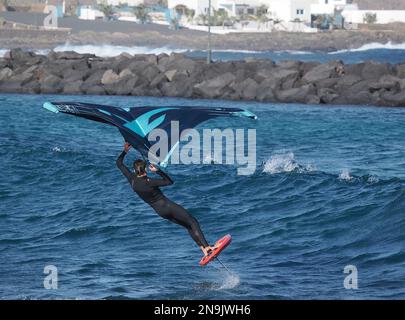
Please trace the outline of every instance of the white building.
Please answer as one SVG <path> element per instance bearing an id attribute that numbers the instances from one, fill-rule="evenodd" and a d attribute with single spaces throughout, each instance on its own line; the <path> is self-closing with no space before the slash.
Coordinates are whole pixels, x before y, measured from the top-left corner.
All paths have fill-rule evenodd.
<path id="1" fill-rule="evenodd" d="M 344 17 L 346 22 L 355 23 L 364 23 L 364 19 L 367 14 L 375 14 L 377 24 L 384 24 L 396 22 L 401 22 L 405 23 L 405 0 L 400 3 L 386 2 L 384 5 L 384 10 L 378 10 L 379 7 L 372 3 L 368 4 L 359 3 L 358 5 L 346 6 L 342 13 L 343 17 Z"/>
<path id="2" fill-rule="evenodd" d="M 229 16 L 238 16 L 244 14 L 252 14 L 252 15 L 256 13 L 256 9 L 262 5 L 267 5 L 266 3 L 270 1 L 262 0 L 248 0 L 250 1 L 244 0 L 213 0 L 212 4 L 213 4 L 216 10 L 225 10 Z"/>
<path id="3" fill-rule="evenodd" d="M 364 23 L 364 19 L 367 14 L 376 14 L 376 24 L 385 24 L 397 22 L 401 22 L 405 23 L 405 10 L 359 10 L 351 8 L 347 8 L 342 12 L 343 18 L 344 16 L 346 22 L 354 23 L 359 24 Z"/>
<path id="4" fill-rule="evenodd" d="M 273 19 L 281 20 L 285 22 L 289 22 L 293 21 L 298 20 L 309 23 L 311 20 L 311 5 L 316 3 L 320 0 L 266 0 L 268 1 L 263 1 L 265 5 L 267 5 L 269 9 L 268 9 Z"/>

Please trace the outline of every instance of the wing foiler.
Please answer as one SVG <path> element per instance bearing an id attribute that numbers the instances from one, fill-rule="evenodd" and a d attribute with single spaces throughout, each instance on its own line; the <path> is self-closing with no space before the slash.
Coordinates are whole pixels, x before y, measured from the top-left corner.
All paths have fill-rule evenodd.
<path id="1" fill-rule="evenodd" d="M 43 105 L 44 108 L 55 113 L 63 113 L 111 125 L 117 127 L 124 138 L 127 141 L 146 159 L 163 167 L 167 165 L 170 156 L 178 145 L 178 137 L 171 137 L 171 121 L 177 121 L 179 126 L 179 132 L 196 127 L 200 123 L 213 118 L 227 116 L 236 116 L 257 119 L 257 116 L 249 111 L 238 108 L 216 108 L 200 107 L 178 106 L 152 107 L 136 107 L 124 108 L 104 105 L 74 102 L 45 102 Z M 155 157 L 149 151 L 152 145 L 148 138 L 149 134 L 155 129 L 161 129 L 165 130 L 169 138 L 168 145 L 172 146 L 166 155 Z"/>

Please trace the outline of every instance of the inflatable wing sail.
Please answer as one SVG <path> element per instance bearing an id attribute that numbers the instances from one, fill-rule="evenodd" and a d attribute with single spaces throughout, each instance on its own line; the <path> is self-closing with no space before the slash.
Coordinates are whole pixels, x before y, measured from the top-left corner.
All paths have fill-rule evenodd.
<path id="1" fill-rule="evenodd" d="M 72 102 L 47 102 L 42 106 L 48 110 L 57 113 L 64 113 L 108 124 L 117 127 L 124 138 L 127 141 L 136 149 L 140 152 L 143 157 L 163 166 L 167 165 L 168 160 L 173 151 L 178 146 L 178 137 L 176 141 L 170 141 L 176 138 L 170 136 L 171 132 L 171 121 L 178 121 L 180 134 L 183 130 L 192 128 L 209 119 L 222 116 L 239 116 L 254 119 L 258 119 L 253 113 L 239 108 L 216 108 L 175 106 L 161 107 L 139 107 L 123 108 L 103 105 Z M 158 161 L 163 158 L 160 154 L 158 158 L 150 158 L 149 150 L 152 145 L 148 139 L 148 134 L 155 129 L 162 129 L 166 131 L 169 139 L 169 146 L 173 146 L 165 156 L 164 161 Z"/>

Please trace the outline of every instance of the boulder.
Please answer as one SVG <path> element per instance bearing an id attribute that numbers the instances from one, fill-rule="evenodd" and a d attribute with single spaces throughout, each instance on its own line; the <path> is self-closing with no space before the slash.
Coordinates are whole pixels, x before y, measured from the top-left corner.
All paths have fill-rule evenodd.
<path id="1" fill-rule="evenodd" d="M 144 70 L 148 67 L 153 65 L 148 62 L 144 61 L 140 61 L 134 60 L 127 66 L 127 69 L 131 70 L 134 74 L 141 74 L 143 70 Z"/>
<path id="2" fill-rule="evenodd" d="M 162 85 L 160 90 L 164 96 L 179 97 L 183 97 L 188 98 L 192 97 L 193 93 L 193 86 L 186 78 L 185 80 L 181 80 L 174 82 L 167 82 Z"/>
<path id="3" fill-rule="evenodd" d="M 235 84 L 231 86 L 234 90 L 236 94 L 236 96 L 235 97 L 247 100 L 254 100 L 256 97 L 258 89 L 258 85 L 256 81 L 250 78 L 247 79 L 240 83 Z"/>
<path id="4" fill-rule="evenodd" d="M 105 71 L 101 69 L 98 69 L 88 75 L 88 76 L 84 81 L 84 85 L 89 86 L 89 87 L 95 85 L 101 85 L 101 80 L 104 75 Z"/>
<path id="5" fill-rule="evenodd" d="M 168 80 L 165 74 L 164 73 L 160 73 L 150 82 L 149 87 L 153 88 L 156 87 L 160 89 L 164 83 L 166 83 Z"/>
<path id="6" fill-rule="evenodd" d="M 40 87 L 41 93 L 46 93 L 44 94 L 51 93 L 58 93 L 62 91 L 61 80 L 62 79 L 52 74 L 47 76 L 40 82 Z"/>
<path id="7" fill-rule="evenodd" d="M 157 66 L 161 72 L 165 72 L 170 70 L 174 70 L 183 71 L 188 73 L 192 73 L 195 69 L 197 65 L 196 61 L 192 59 L 183 57 L 183 58 L 175 60 L 170 59 L 165 59 L 159 62 Z"/>
<path id="8" fill-rule="evenodd" d="M 309 96 L 314 95 L 315 95 L 316 91 L 315 87 L 313 84 L 309 84 L 303 86 L 299 88 L 294 88 L 286 90 L 280 90 L 275 92 L 276 96 L 277 99 L 282 102 L 289 103 L 306 103 L 307 101 Z"/>
<path id="9" fill-rule="evenodd" d="M 338 80 L 335 86 L 336 91 L 341 92 L 345 91 L 346 90 L 352 86 L 364 80 L 359 76 L 357 75 L 348 75 L 346 74 L 342 77 L 338 78 Z"/>
<path id="10" fill-rule="evenodd" d="M 371 105 L 375 104 L 376 100 L 377 100 L 375 96 L 374 96 L 368 91 L 360 91 L 356 92 L 352 92 L 345 97 L 349 104 L 354 104 Z"/>
<path id="11" fill-rule="evenodd" d="M 118 84 L 116 92 L 117 95 L 131 95 L 131 94 L 137 83 L 138 78 L 137 76 L 133 76 L 120 79 L 118 83 Z"/>
<path id="12" fill-rule="evenodd" d="M 148 82 L 150 82 L 160 73 L 159 69 L 156 66 L 150 65 L 140 73 Z"/>
<path id="13" fill-rule="evenodd" d="M 333 89 L 327 88 L 322 88 L 318 90 L 318 92 L 317 96 L 318 96 L 321 103 L 327 104 L 331 104 L 335 99 L 339 97 L 339 94 L 335 91 Z"/>
<path id="14" fill-rule="evenodd" d="M 62 84 L 62 93 L 67 94 L 73 94 L 75 95 L 82 94 L 81 85 L 82 87 L 83 81 L 81 80 L 75 80 L 77 81 L 67 82 Z"/>
<path id="15" fill-rule="evenodd" d="M 73 82 L 78 80 L 82 80 L 88 77 L 90 71 L 89 69 L 85 70 L 80 70 L 66 69 L 63 74 L 63 78 L 65 82 Z"/>
<path id="16" fill-rule="evenodd" d="M 325 64 L 321 64 L 311 69 L 311 70 L 304 74 L 303 78 L 302 78 L 305 83 L 314 83 L 322 80 L 325 79 L 333 78 L 338 76 L 338 70 L 342 67 L 342 63 L 339 61 L 332 61 Z"/>
<path id="17" fill-rule="evenodd" d="M 321 103 L 321 102 L 320 98 L 316 95 L 308 95 L 305 102 L 306 104 L 317 105 Z"/>
<path id="18" fill-rule="evenodd" d="M 147 95 L 147 84 L 145 83 L 141 83 L 143 84 L 138 85 L 132 90 L 131 95 L 136 96 L 143 96 Z"/>
<path id="19" fill-rule="evenodd" d="M 321 64 L 320 62 L 316 61 L 310 61 L 306 62 L 303 62 L 300 66 L 300 70 L 302 74 L 306 74 L 308 72 Z"/>
<path id="20" fill-rule="evenodd" d="M 381 78 L 383 75 L 387 75 L 392 74 L 392 69 L 390 65 L 386 63 L 379 63 L 372 61 L 367 61 L 364 65 L 361 75 L 364 79 L 372 80 L 376 80 Z"/>
<path id="21" fill-rule="evenodd" d="M 101 84 L 105 85 L 114 83 L 115 82 L 119 80 L 120 76 L 111 69 L 109 69 L 103 73 L 103 75 L 101 79 Z"/>
<path id="22" fill-rule="evenodd" d="M 358 63 L 356 64 L 346 64 L 345 67 L 345 76 L 351 76 L 362 77 L 362 73 L 365 66 L 365 63 Z"/>
<path id="23" fill-rule="evenodd" d="M 405 63 L 401 63 L 397 64 L 395 68 L 395 72 L 396 76 L 400 78 L 405 79 Z"/>
<path id="24" fill-rule="evenodd" d="M 381 99 L 384 101 L 384 105 L 399 107 L 405 107 L 405 91 L 402 91 L 398 93 L 388 92 L 386 92 L 381 95 Z"/>
<path id="25" fill-rule="evenodd" d="M 293 69 L 298 70 L 301 65 L 302 62 L 294 60 L 285 60 L 277 62 L 276 66 L 282 69 Z"/>
<path id="26" fill-rule="evenodd" d="M 193 90 L 196 95 L 205 98 L 213 98 L 218 97 L 222 95 L 225 88 L 232 83 L 235 79 L 235 75 L 229 72 L 212 79 L 203 81 L 203 82 L 195 85 Z"/>
<path id="27" fill-rule="evenodd" d="M 381 90 L 381 89 L 390 90 L 397 92 L 400 90 L 400 79 L 394 76 L 388 75 L 384 75 L 376 82 L 372 82 L 369 84 L 369 88 L 371 92 Z"/>
<path id="28" fill-rule="evenodd" d="M 81 54 L 74 51 L 70 51 L 56 52 L 52 51 L 47 55 L 48 59 L 55 60 L 81 60 L 86 59 L 93 58 L 97 57 L 93 54 Z"/>
<path id="29" fill-rule="evenodd" d="M 133 63 L 134 61 L 135 60 L 127 57 L 119 57 L 121 56 L 117 57 L 113 63 L 112 62 L 111 68 L 118 74 L 125 69 L 128 69 L 132 62 Z"/>
<path id="30" fill-rule="evenodd" d="M 0 70 L 0 81 L 2 81 L 6 79 L 11 77 L 13 74 L 13 70 L 9 69 L 11 68 L 6 67 Z"/>
<path id="31" fill-rule="evenodd" d="M 169 81 L 171 82 L 173 79 L 173 78 L 178 71 L 174 69 L 167 71 L 164 73 L 166 77 L 168 80 Z"/>
<path id="32" fill-rule="evenodd" d="M 122 78 L 130 77 L 134 77 L 134 75 L 130 69 L 126 68 L 127 69 L 123 69 L 119 74 L 119 78 L 123 79 Z"/>
<path id="33" fill-rule="evenodd" d="M 360 92 L 369 90 L 369 85 L 370 81 L 368 80 L 362 80 L 358 82 L 357 82 L 350 86 L 344 87 L 342 88 L 337 85 L 335 88 L 336 91 L 340 93 L 340 95 L 346 95 L 351 96 L 355 95 Z"/>
<path id="34" fill-rule="evenodd" d="M 10 59 L 19 62 L 17 63 L 22 63 L 26 62 L 36 56 L 35 55 L 33 52 L 31 52 L 25 51 L 20 48 L 16 48 L 10 50 L 8 55 Z"/>
<path id="35" fill-rule="evenodd" d="M 400 87 L 401 92 L 402 91 L 405 91 L 405 79 L 401 79 L 399 83 Z"/>
<path id="36" fill-rule="evenodd" d="M 85 93 L 91 95 L 104 95 L 107 93 L 101 85 L 90 85 L 92 86 L 85 87 Z M 83 91 L 83 87 L 82 85 L 82 89 Z"/>
<path id="37" fill-rule="evenodd" d="M 35 94 L 40 94 L 41 92 L 41 87 L 39 81 L 38 81 L 35 79 L 33 79 L 33 80 L 25 84 L 22 88 L 24 93 Z"/>
<path id="38" fill-rule="evenodd" d="M 275 90 L 284 86 L 285 89 L 290 89 L 299 78 L 299 71 L 295 70 L 287 69 L 273 68 L 275 69 L 266 69 L 258 71 L 256 79 L 264 78 L 261 83 L 265 82 L 265 85 L 273 90 Z"/>

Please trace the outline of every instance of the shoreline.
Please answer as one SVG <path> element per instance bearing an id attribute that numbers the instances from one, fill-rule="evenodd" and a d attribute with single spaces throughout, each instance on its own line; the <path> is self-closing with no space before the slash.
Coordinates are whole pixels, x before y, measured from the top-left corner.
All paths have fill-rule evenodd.
<path id="1" fill-rule="evenodd" d="M 9 22 L 4 26 L 0 27 L 0 48 L 22 48 L 27 50 L 40 49 L 51 49 L 67 43 L 74 45 L 109 45 L 155 47 L 169 47 L 185 50 L 207 50 L 207 32 L 188 29 L 172 30 L 167 26 L 158 24 L 137 24 L 132 22 L 118 21 L 88 21 L 71 17 L 59 18 L 58 23 L 61 30 L 37 30 L 45 14 L 9 13 L 0 13 L 0 17 Z M 385 25 L 360 25 L 359 30 L 344 30 L 322 31 L 315 33 L 302 33 L 279 31 L 264 33 L 232 33 L 224 35 L 218 34 L 212 34 L 212 50 L 244 50 L 265 51 L 287 50 L 327 52 L 357 48 L 370 43 L 378 43 L 385 44 L 389 42 L 399 44 L 405 43 L 405 23 L 393 23 Z M 26 26 L 26 28 L 12 28 L 13 24 Z"/>
<path id="2" fill-rule="evenodd" d="M 320 105 L 368 105 L 398 107 L 405 107 L 405 63 L 392 64 L 369 61 L 356 64 L 346 64 L 338 60 L 322 63 L 318 62 L 282 61 L 275 63 L 269 59 L 258 59 L 248 58 L 237 61 L 217 61 L 207 66 L 205 59 L 189 57 L 178 53 L 153 55 L 149 54 L 132 55 L 124 54 L 110 58 L 103 58 L 90 54 L 81 54 L 73 52 L 51 52 L 46 55 L 41 55 L 19 49 L 12 49 L 0 61 L 0 92 L 5 93 L 99 95 L 118 95 L 168 97 L 212 99 L 235 100 L 280 103 L 294 103 Z"/>

